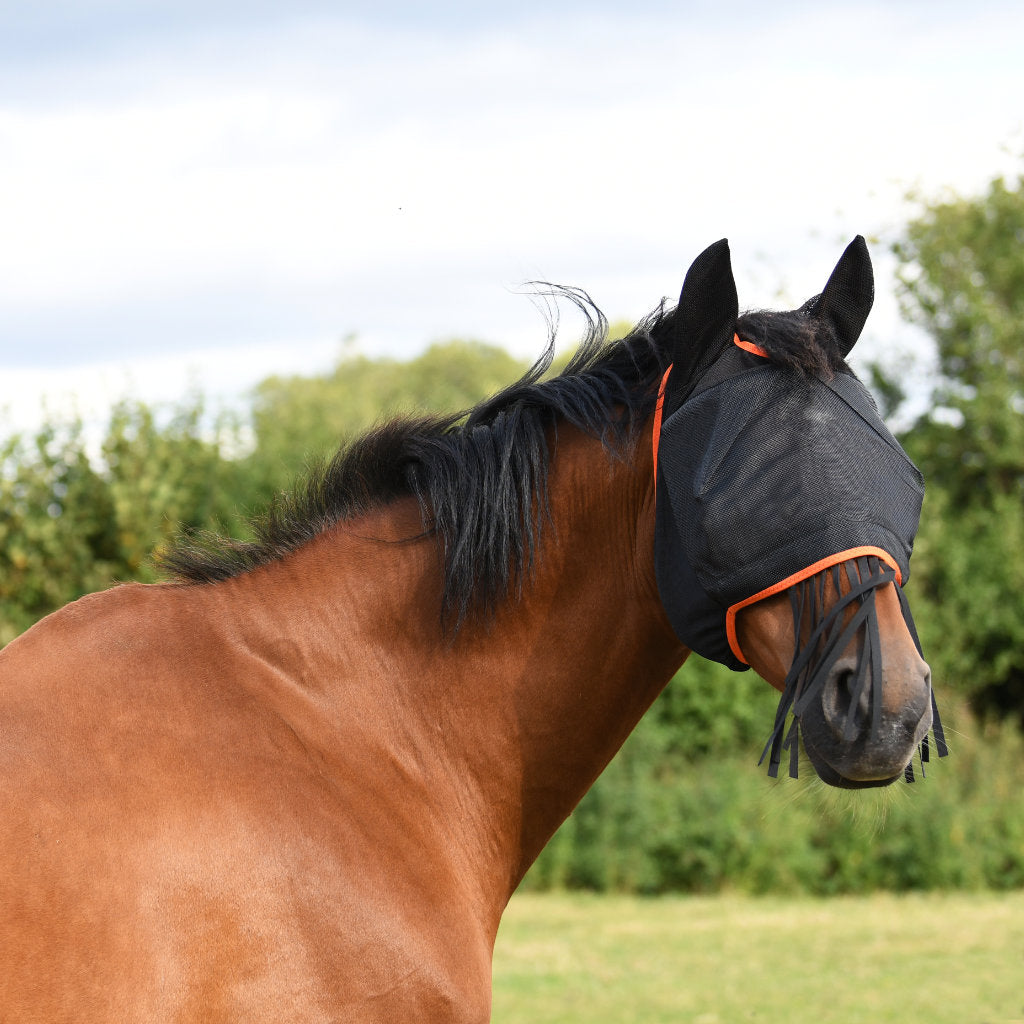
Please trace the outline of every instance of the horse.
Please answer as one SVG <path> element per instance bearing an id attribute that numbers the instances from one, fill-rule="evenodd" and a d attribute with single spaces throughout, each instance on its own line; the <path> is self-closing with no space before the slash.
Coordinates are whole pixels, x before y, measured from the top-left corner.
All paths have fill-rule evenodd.
<path id="1" fill-rule="evenodd" d="M 903 774 L 933 723 L 931 683 L 902 595 L 907 537 L 840 537 L 839 548 L 734 600 L 714 592 L 726 568 L 678 528 L 681 495 L 702 497 L 702 530 L 713 530 L 715 472 L 676 486 L 701 407 L 706 453 L 751 404 L 707 417 L 720 390 L 736 380 L 782 381 L 790 409 L 817 408 L 814 387 L 862 388 L 844 361 L 870 307 L 870 261 L 859 237 L 842 257 L 823 293 L 796 312 L 739 314 L 727 241 L 718 242 L 693 261 L 676 307 L 663 303 L 622 340 L 606 341 L 604 320 L 582 292 L 562 292 L 590 315 L 588 334 L 562 373 L 546 376 L 554 341 L 524 378 L 462 415 L 388 421 L 355 440 L 257 522 L 251 542 L 188 536 L 167 557 L 164 583 L 121 585 L 81 598 L 39 622 L 0 652 L 0 1021 L 27 1024 L 122 1022 L 482 1022 L 489 1019 L 492 948 L 502 911 L 527 869 L 694 647 L 758 674 L 784 694 L 779 717 L 795 711 L 810 763 L 826 782 L 853 787 L 885 785 Z M 742 534 L 792 548 L 792 511 L 745 485 L 756 505 Z M 717 459 L 756 479 L 780 458 L 739 437 Z M 837 473 L 852 494 L 871 467 L 854 462 L 815 478 L 816 442 L 805 477 L 832 495 Z M 815 526 L 864 520 L 812 492 L 804 498 Z M 896 467 L 909 486 L 887 494 L 916 526 L 919 497 L 911 469 Z M 770 744 L 772 768 L 802 744 L 778 722 Z M 866 430 L 863 408 L 849 424 L 834 416 L 827 431 Z M 784 447 L 799 447 L 811 430 L 806 416 Z M 766 430 L 768 411 L 750 425 L 755 439 Z"/>

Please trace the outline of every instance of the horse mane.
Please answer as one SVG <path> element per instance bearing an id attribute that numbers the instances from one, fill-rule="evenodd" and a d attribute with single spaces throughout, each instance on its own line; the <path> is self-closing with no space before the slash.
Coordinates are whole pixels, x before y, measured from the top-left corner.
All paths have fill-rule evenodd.
<path id="1" fill-rule="evenodd" d="M 374 427 L 314 467 L 294 491 L 277 495 L 265 512 L 250 523 L 254 540 L 242 541 L 203 532 L 184 534 L 158 558 L 158 566 L 177 583 L 200 584 L 222 581 L 283 558 L 339 522 L 355 519 L 401 498 L 414 496 L 420 505 L 425 535 L 434 535 L 443 554 L 443 628 L 454 635 L 471 613 L 490 615 L 507 596 L 520 593 L 524 578 L 533 570 L 541 527 L 548 513 L 549 444 L 563 421 L 597 438 L 612 455 L 627 452 L 655 407 L 658 383 L 667 366 L 665 334 L 671 330 L 674 311 L 663 302 L 622 339 L 608 341 L 608 321 L 584 291 L 545 284 L 540 295 L 550 301 L 567 300 L 582 313 L 586 323 L 585 335 L 562 373 L 545 378 L 554 357 L 558 318 L 550 313 L 546 349 L 521 379 L 469 410 L 445 416 L 395 418 Z M 832 364 L 807 328 L 807 317 L 791 323 L 790 314 L 752 313 L 739 318 L 740 335 L 765 347 L 778 361 L 804 374 L 816 374 Z"/>

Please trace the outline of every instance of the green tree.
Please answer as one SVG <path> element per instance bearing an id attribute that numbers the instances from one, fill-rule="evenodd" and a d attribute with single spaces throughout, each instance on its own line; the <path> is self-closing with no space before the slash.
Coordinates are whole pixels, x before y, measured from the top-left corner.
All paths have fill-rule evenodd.
<path id="1" fill-rule="evenodd" d="M 49 422 L 32 437 L 16 435 L 0 442 L 0 646 L 43 616 L 81 595 L 127 580 L 152 581 L 157 577 L 152 557 L 184 527 L 246 536 L 248 514 L 301 474 L 307 461 L 332 452 L 345 440 L 388 414 L 450 412 L 468 407 L 519 377 L 527 365 L 499 348 L 474 342 L 454 341 L 435 345 L 411 362 L 361 357 L 342 359 L 332 374 L 311 378 L 270 378 L 259 385 L 253 397 L 252 430 L 256 443 L 244 457 L 227 457 L 224 451 L 238 453 L 245 432 L 236 420 L 209 417 L 199 396 L 189 397 L 170 409 L 156 410 L 136 400 L 118 403 L 92 458 L 80 421 Z"/>
<path id="2" fill-rule="evenodd" d="M 1024 179 L 1008 182 L 999 177 L 981 195 L 924 201 L 894 248 L 899 264 L 898 279 L 905 316 L 929 332 L 937 345 L 939 376 L 931 407 L 901 439 L 923 472 L 929 489 L 915 560 L 915 605 L 925 600 L 928 611 L 920 616 L 932 661 L 941 679 L 963 687 L 979 710 L 1024 715 Z"/>
<path id="3" fill-rule="evenodd" d="M 102 448 L 102 460 L 116 531 L 119 556 L 130 579 L 154 580 L 152 557 L 183 529 L 215 529 L 237 532 L 242 528 L 238 519 L 236 493 L 240 489 L 237 466 L 220 455 L 222 436 L 232 425 L 218 421 L 207 423 L 202 399 L 196 396 L 181 403 L 162 418 L 146 404 L 129 400 L 114 407 Z"/>
<path id="4" fill-rule="evenodd" d="M 0 444 L 0 644 L 6 643 L 41 617 L 88 592 L 104 589 L 119 581 L 155 579 L 151 555 L 183 526 L 222 529 L 230 525 L 238 486 L 237 466 L 222 458 L 216 428 L 205 421 L 201 401 L 184 402 L 167 417 L 158 417 L 150 407 L 138 402 L 122 402 L 113 411 L 100 447 L 101 458 L 90 458 L 82 422 L 46 423 L 31 439 L 17 434 Z"/>
<path id="5" fill-rule="evenodd" d="M 330 374 L 313 377 L 271 377 L 259 384 L 254 392 L 252 414 L 255 448 L 246 472 L 250 489 L 245 502 L 250 507 L 264 504 L 275 492 L 290 485 L 310 460 L 331 454 L 346 440 L 390 415 L 405 414 L 451 413 L 465 409 L 517 379 L 528 365 L 501 348 L 474 341 L 454 340 L 435 344 L 418 357 L 404 362 L 387 358 L 372 359 L 363 355 L 343 357 Z"/>
<path id="6" fill-rule="evenodd" d="M 111 499 L 105 482 L 92 466 L 86 454 L 81 422 L 75 421 L 62 425 L 46 425 L 31 439 L 16 434 L 0 444 L 0 645 L 8 642 L 42 616 L 86 592 L 106 587 L 121 569 Z"/>

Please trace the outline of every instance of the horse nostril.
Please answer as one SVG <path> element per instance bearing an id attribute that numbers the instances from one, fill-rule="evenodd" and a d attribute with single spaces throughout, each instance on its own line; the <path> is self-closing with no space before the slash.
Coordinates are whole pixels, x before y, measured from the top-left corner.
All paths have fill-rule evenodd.
<path id="1" fill-rule="evenodd" d="M 927 665 L 901 673 L 884 685 L 877 701 L 873 692 L 874 680 L 869 666 L 857 666 L 853 659 L 844 657 L 835 664 L 822 689 L 821 706 L 824 719 L 836 739 L 850 744 L 864 738 L 869 730 L 882 729 L 895 740 L 899 737 L 913 737 L 915 743 L 931 724 L 930 691 L 930 672 Z M 879 704 L 877 722 L 873 721 L 875 702 Z"/>
<path id="2" fill-rule="evenodd" d="M 862 734 L 870 721 L 870 679 L 859 678 L 854 665 L 844 663 L 845 659 L 834 666 L 823 688 L 821 700 L 822 710 L 826 721 L 837 738 L 855 739 Z"/>

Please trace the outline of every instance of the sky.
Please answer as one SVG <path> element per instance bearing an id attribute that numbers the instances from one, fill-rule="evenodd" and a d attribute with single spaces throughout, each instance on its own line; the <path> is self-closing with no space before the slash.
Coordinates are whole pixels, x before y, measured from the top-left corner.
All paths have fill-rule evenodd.
<path id="1" fill-rule="evenodd" d="M 119 396 L 171 403 L 198 387 L 215 402 L 237 403 L 266 375 L 323 372 L 346 350 L 411 357 L 436 339 L 471 336 L 535 356 L 547 330 L 525 283 L 542 279 L 584 288 L 612 319 L 635 319 L 678 291 L 688 264 L 710 242 L 729 237 L 742 307 L 791 306 L 820 290 L 843 247 L 857 232 L 869 236 L 876 265 L 877 301 L 860 347 L 863 357 L 890 359 L 908 348 L 927 362 L 927 344 L 899 320 L 889 246 L 914 211 L 906 193 L 978 192 L 997 174 L 1017 175 L 1024 147 L 1024 4 L 896 0 L 885 3 L 523 0 L 514 6 L 461 2 L 158 0 L 0 0 L 0 433 L 31 429 L 46 413 L 99 418 Z"/>

